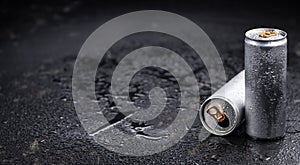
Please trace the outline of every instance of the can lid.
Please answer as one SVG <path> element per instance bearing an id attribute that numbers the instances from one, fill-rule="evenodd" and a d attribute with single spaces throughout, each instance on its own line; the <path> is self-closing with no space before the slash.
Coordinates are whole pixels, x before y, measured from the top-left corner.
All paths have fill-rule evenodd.
<path id="1" fill-rule="evenodd" d="M 233 131 L 234 129 L 237 125 L 237 118 L 236 113 L 234 109 L 230 103 L 223 99 L 219 98 L 212 98 L 207 100 L 202 104 L 200 112 L 200 119 L 204 127 L 210 132 L 216 135 L 226 135 Z"/>
<path id="2" fill-rule="evenodd" d="M 270 28 L 258 28 L 250 30 L 245 33 L 246 38 L 256 41 L 273 41 L 285 39 L 287 37 L 287 33 L 284 31 L 278 29 Z"/>

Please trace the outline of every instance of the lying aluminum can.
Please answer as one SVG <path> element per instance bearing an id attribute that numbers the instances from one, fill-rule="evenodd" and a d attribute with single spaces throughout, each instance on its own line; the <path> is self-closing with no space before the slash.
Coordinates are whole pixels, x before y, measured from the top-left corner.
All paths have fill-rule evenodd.
<path id="1" fill-rule="evenodd" d="M 259 28 L 250 30 L 245 33 L 245 70 L 246 100 L 245 107 L 246 131 L 249 136 L 256 139 L 274 139 L 283 137 L 285 133 L 286 101 L 286 81 L 287 59 L 287 33 L 281 30 L 270 28 Z"/>
<path id="2" fill-rule="evenodd" d="M 243 120 L 244 113 L 245 97 L 245 76 L 244 71 L 242 71 L 222 87 L 206 100 L 205 100 L 200 109 L 200 119 L 203 125 L 210 133 L 221 136 L 226 135 L 232 132 Z"/>

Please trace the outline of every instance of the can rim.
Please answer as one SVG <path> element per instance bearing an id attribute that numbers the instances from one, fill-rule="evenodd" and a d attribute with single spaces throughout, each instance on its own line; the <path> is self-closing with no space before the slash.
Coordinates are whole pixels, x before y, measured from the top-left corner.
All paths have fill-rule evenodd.
<path id="1" fill-rule="evenodd" d="M 253 29 L 246 31 L 245 36 L 248 39 L 255 41 L 261 41 L 266 42 L 282 40 L 286 38 L 287 38 L 287 33 L 284 31 L 279 29 L 273 28 L 256 28 L 254 29 Z M 260 34 L 264 32 L 266 32 L 267 31 L 273 31 L 277 32 L 278 36 L 276 37 L 269 37 L 267 38 L 259 37 L 259 33 Z"/>
<path id="2" fill-rule="evenodd" d="M 205 106 L 210 100 L 215 99 L 221 99 L 229 103 L 233 108 L 236 115 L 238 115 L 237 108 L 230 100 L 224 97 L 220 96 L 213 96 L 215 97 L 211 97 L 205 100 L 200 107 L 199 111 L 200 115 L 200 120 L 203 126 L 207 130 L 211 133 L 219 136 L 222 136 L 230 134 L 237 126 L 238 121 L 235 122 L 235 125 L 232 126 L 232 128 L 225 132 L 223 131 L 216 131 L 212 129 L 205 123 L 204 118 L 202 114 L 202 112 L 205 107 Z"/>

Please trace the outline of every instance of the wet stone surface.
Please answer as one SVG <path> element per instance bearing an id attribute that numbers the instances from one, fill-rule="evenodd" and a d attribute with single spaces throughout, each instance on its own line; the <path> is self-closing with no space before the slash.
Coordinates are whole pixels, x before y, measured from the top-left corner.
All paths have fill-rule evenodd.
<path id="1" fill-rule="evenodd" d="M 221 137 L 201 133 L 203 129 L 198 116 L 190 130 L 177 144 L 162 152 L 148 156 L 138 157 L 121 155 L 108 150 L 98 144 L 87 133 L 82 126 L 75 111 L 72 95 L 72 73 L 78 50 L 88 35 L 101 24 L 94 19 L 97 17 L 88 17 L 94 14 L 100 17 L 101 12 L 87 13 L 72 21 L 60 22 L 61 29 L 52 30 L 58 27 L 53 25 L 43 26 L 49 23 L 47 15 L 28 27 L 36 28 L 30 34 L 35 34 L 35 38 L 16 28 L 14 33 L 10 35 L 12 42 L 21 44 L 15 49 L 5 45 L 1 47 L 0 58 L 8 63 L 2 62 L 0 74 L 0 164 L 110 164 L 114 163 L 133 164 L 187 164 L 299 164 L 300 156 L 300 89 L 300 60 L 297 45 L 299 34 L 295 33 L 294 23 L 287 24 L 287 31 L 294 35 L 290 40 L 290 49 L 288 59 L 288 89 L 287 124 L 286 135 L 283 139 L 276 141 L 254 141 L 244 133 L 244 124 L 231 134 L 227 136 Z M 179 88 L 175 78 L 168 71 L 153 67 L 145 68 L 137 73 L 131 81 L 129 91 L 130 103 L 145 110 L 150 106 L 149 91 L 155 87 L 161 87 L 166 93 L 167 106 L 165 107 L 164 112 L 154 119 L 146 122 L 139 122 L 126 117 L 126 114 L 122 114 L 116 106 L 109 91 L 111 77 L 114 69 L 122 58 L 130 51 L 146 45 L 157 45 L 177 51 L 187 62 L 193 70 L 197 79 L 201 95 L 199 99 L 201 104 L 211 93 L 211 88 L 205 67 L 200 59 L 184 43 L 164 34 L 158 34 L 148 33 L 131 36 L 122 40 L 107 52 L 99 67 L 95 81 L 96 95 L 97 100 L 91 100 L 105 107 L 103 114 L 114 127 L 131 136 L 138 136 L 157 137 L 160 130 L 166 128 L 174 119 L 178 111 L 177 107 L 180 102 Z M 245 19 L 223 15 L 223 20 L 231 21 L 232 25 L 225 23 L 210 15 L 210 11 L 204 11 L 207 15 L 184 12 L 180 13 L 192 19 L 204 29 L 212 39 L 221 55 L 228 78 L 232 78 L 236 74 L 243 69 L 243 32 L 248 28 L 258 24 L 249 18 L 247 26 L 241 25 Z M 64 15 L 81 4 L 68 3 L 58 11 L 54 10 L 48 13 L 56 21 L 63 19 L 69 20 L 77 15 Z M 62 38 L 61 41 L 69 41 L 64 48 L 47 52 L 43 48 L 53 48 L 55 41 L 52 36 L 43 34 L 50 31 L 56 31 L 58 35 L 67 32 L 76 31 Z M 35 43 L 42 39 L 41 47 L 28 48 L 28 43 Z M 227 32 L 218 37 L 214 32 L 221 29 Z M 27 56 L 33 63 L 20 60 L 21 56 Z M 87 26 L 76 25 L 85 20 Z M 109 19 L 122 13 L 114 12 Z M 77 10 L 84 12 L 84 7 Z M 22 32 L 25 36 L 19 38 Z M 48 55 L 54 53 L 49 57 L 42 57 Z M 19 66 L 13 69 L 12 65 Z M 263 22 L 263 18 L 257 21 Z M 273 24 L 278 23 L 274 19 Z M 20 31 L 20 34 L 14 34 Z"/>

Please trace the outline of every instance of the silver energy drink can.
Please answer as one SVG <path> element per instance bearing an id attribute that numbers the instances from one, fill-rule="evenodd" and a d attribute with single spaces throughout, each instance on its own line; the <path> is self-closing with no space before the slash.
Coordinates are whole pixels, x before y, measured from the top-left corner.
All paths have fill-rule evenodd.
<path id="1" fill-rule="evenodd" d="M 242 71 L 222 87 L 206 100 L 204 102 L 200 108 L 200 119 L 203 125 L 210 133 L 221 136 L 226 135 L 232 132 L 242 121 L 244 113 L 245 97 L 245 76 L 244 71 Z"/>
<path id="2" fill-rule="evenodd" d="M 246 98 L 245 109 L 246 127 L 246 131 L 249 136 L 255 139 L 276 139 L 284 136 L 285 132 L 285 118 L 286 114 L 285 110 L 286 106 L 286 82 L 287 60 L 287 33 L 281 30 L 269 28 L 260 28 L 256 29 L 250 30 L 245 33 L 245 76 Z"/>

